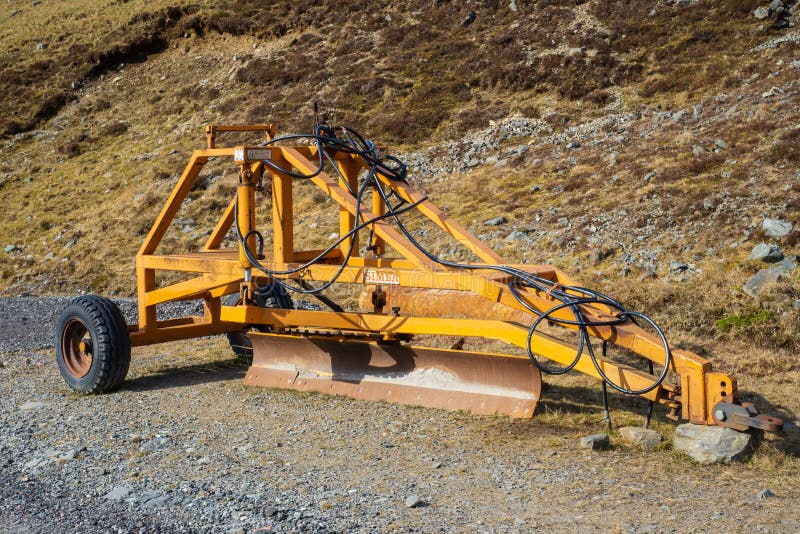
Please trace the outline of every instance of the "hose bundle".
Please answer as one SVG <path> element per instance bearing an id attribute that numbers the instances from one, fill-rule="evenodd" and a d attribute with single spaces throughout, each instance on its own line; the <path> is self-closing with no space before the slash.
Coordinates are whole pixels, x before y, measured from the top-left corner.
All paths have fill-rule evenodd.
<path id="1" fill-rule="evenodd" d="M 352 228 L 314 258 L 299 266 L 286 270 L 274 270 L 262 265 L 246 244 L 254 234 L 263 248 L 263 237 L 254 229 L 243 235 L 235 216 L 237 237 L 251 264 L 260 271 L 288 290 L 299 293 L 318 293 L 330 287 L 341 275 L 353 254 L 356 240 L 352 238 L 362 229 L 378 221 L 391 218 L 406 238 L 431 261 L 451 269 L 466 270 L 496 271 L 510 276 L 509 291 L 522 306 L 537 317 L 528 330 L 526 349 L 533 365 L 545 374 L 563 374 L 574 368 L 586 351 L 603 382 L 618 392 L 631 395 L 641 395 L 656 389 L 664 380 L 669 370 L 672 356 L 665 334 L 653 320 L 640 312 L 629 310 L 615 300 L 599 292 L 579 286 L 565 286 L 515 267 L 488 264 L 472 265 L 439 258 L 418 242 L 401 219 L 401 215 L 412 210 L 428 198 L 424 197 L 410 204 L 392 190 L 387 193 L 378 180 L 379 174 L 391 180 L 406 182 L 408 171 L 407 166 L 396 157 L 379 153 L 374 143 L 365 139 L 357 132 L 347 127 L 318 124 L 312 134 L 295 134 L 276 137 L 263 144 L 269 146 L 285 141 L 310 141 L 317 149 L 317 168 L 309 174 L 295 172 L 268 160 L 262 161 L 266 166 L 279 173 L 299 179 L 310 179 L 320 174 L 328 164 L 340 176 L 340 181 L 355 198 L 357 207 L 361 205 L 365 191 L 371 187 L 380 195 L 386 206 L 386 213 L 364 221 L 359 213 Z M 630 389 L 611 380 L 603 370 L 591 341 L 589 329 L 595 327 L 614 326 L 642 321 L 654 329 L 664 346 L 665 359 L 662 371 L 653 383 L 641 389 Z M 557 368 L 545 364 L 538 360 L 532 348 L 532 340 L 544 321 L 561 326 L 575 328 L 578 332 L 578 342 L 575 357 L 568 365 Z M 318 287 L 294 287 L 277 278 L 297 273 L 322 260 L 326 255 L 348 239 L 349 247 L 337 271 L 331 279 Z M 335 152 L 355 155 L 362 159 L 368 171 L 355 191 L 339 170 L 331 154 Z M 543 311 L 532 306 L 520 295 L 520 288 L 536 290 L 549 296 L 558 303 Z M 589 318 L 581 307 L 604 306 L 617 311 L 612 317 L 601 320 Z M 567 319 L 553 315 L 562 310 L 569 310 L 574 317 Z M 652 362 L 648 363 L 653 374 Z"/>

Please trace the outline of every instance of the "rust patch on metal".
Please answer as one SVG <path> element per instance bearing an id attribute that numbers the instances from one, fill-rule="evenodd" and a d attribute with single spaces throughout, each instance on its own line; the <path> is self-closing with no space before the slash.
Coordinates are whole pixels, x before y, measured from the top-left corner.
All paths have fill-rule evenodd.
<path id="1" fill-rule="evenodd" d="M 91 337 L 86 327 L 83 322 L 77 319 L 72 319 L 65 326 L 62 332 L 60 343 L 65 366 L 69 373 L 76 378 L 81 378 L 87 375 L 91 367 L 93 359 L 93 345 Z"/>

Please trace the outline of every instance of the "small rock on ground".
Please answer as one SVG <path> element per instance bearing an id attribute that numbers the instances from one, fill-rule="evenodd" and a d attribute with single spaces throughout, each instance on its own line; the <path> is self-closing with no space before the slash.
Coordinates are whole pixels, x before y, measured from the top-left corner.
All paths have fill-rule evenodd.
<path id="1" fill-rule="evenodd" d="M 409 508 L 413 508 L 418 507 L 421 503 L 422 502 L 418 495 L 409 495 L 405 500 L 404 502 L 405 506 Z"/>
<path id="2" fill-rule="evenodd" d="M 34 410 L 40 408 L 47 406 L 48 403 L 35 401 L 30 401 L 32 402 L 27 402 L 21 405 L 19 408 L 22 411 Z"/>
<path id="3" fill-rule="evenodd" d="M 758 498 L 761 499 L 766 499 L 774 497 L 775 495 L 773 492 L 768 489 L 763 489 L 758 492 Z"/>
<path id="4" fill-rule="evenodd" d="M 489 226 L 498 226 L 505 223 L 506 221 L 505 217 L 501 216 L 500 216 L 488 220 L 484 222 L 484 225 Z"/>
<path id="5" fill-rule="evenodd" d="M 619 432 L 623 440 L 632 445 L 638 446 L 648 450 L 653 450 L 658 447 L 662 439 L 660 434 L 654 430 L 641 427 L 621 427 Z"/>
<path id="6" fill-rule="evenodd" d="M 105 495 L 104 498 L 108 500 L 119 501 L 124 499 L 128 497 L 131 492 L 131 488 L 126 486 L 117 486 Z"/>
<path id="7" fill-rule="evenodd" d="M 595 450 L 603 450 L 608 448 L 610 444 L 609 436 L 604 433 L 600 433 L 582 437 L 580 441 L 580 447 Z"/>

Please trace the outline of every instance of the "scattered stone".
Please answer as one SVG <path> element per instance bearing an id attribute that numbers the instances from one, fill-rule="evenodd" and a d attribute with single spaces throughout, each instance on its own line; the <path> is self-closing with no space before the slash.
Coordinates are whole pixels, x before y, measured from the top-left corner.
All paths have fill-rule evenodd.
<path id="1" fill-rule="evenodd" d="M 151 512 L 167 503 L 169 497 L 165 495 L 160 495 L 155 497 L 149 498 L 142 503 L 142 507 L 147 511 Z"/>
<path id="2" fill-rule="evenodd" d="M 778 238 L 784 237 L 786 235 L 793 229 L 793 223 L 779 219 L 765 218 L 762 223 L 762 230 L 765 235 L 769 237 Z"/>
<path id="3" fill-rule="evenodd" d="M 117 486 L 107 493 L 103 498 L 107 500 L 120 501 L 126 498 L 130 495 L 132 489 L 128 486 Z"/>
<path id="4" fill-rule="evenodd" d="M 57 458 L 60 461 L 64 462 L 68 461 L 73 460 L 78 457 L 81 452 L 85 450 L 85 448 L 82 447 L 70 449 L 58 455 Z"/>
<path id="5" fill-rule="evenodd" d="M 609 436 L 603 432 L 582 437 L 580 440 L 580 447 L 595 450 L 603 450 L 608 448 L 610 444 Z"/>
<path id="6" fill-rule="evenodd" d="M 596 248 L 592 250 L 590 257 L 591 262 L 596 265 L 600 263 L 605 260 L 613 254 L 615 249 L 612 246 L 607 248 Z"/>
<path id="7" fill-rule="evenodd" d="M 509 3 L 509 8 L 512 12 L 516 12 L 518 11 L 518 7 L 515 1 L 516 0 L 510 0 Z"/>
<path id="8" fill-rule="evenodd" d="M 10 245 L 5 246 L 3 250 L 6 253 L 10 253 L 16 250 L 17 250 L 17 246 L 13 244 L 8 244 Z"/>
<path id="9" fill-rule="evenodd" d="M 764 243 L 758 243 L 752 250 L 748 259 L 770 263 L 778 262 L 784 258 L 781 247 L 776 245 Z"/>
<path id="10" fill-rule="evenodd" d="M 530 192 L 534 193 L 539 191 L 541 190 L 541 186 L 537 185 L 532 185 L 530 188 Z"/>
<path id="11" fill-rule="evenodd" d="M 164 449 L 172 443 L 172 439 L 168 436 L 159 436 L 145 442 L 140 445 L 140 451 L 145 452 L 152 452 Z"/>
<path id="12" fill-rule="evenodd" d="M 763 489 L 758 492 L 758 498 L 761 499 L 768 499 L 776 496 L 775 495 L 774 493 L 768 489 Z"/>
<path id="13" fill-rule="evenodd" d="M 783 94 L 784 91 L 778 87 L 777 86 L 773 86 L 770 90 L 762 93 L 762 98 L 768 98 L 782 94 Z"/>
<path id="14" fill-rule="evenodd" d="M 490 226 L 498 226 L 507 222 L 504 216 L 499 216 L 485 221 L 483 225 Z"/>
<path id="15" fill-rule="evenodd" d="M 651 279 L 657 278 L 657 268 L 655 264 L 650 262 L 645 265 L 642 273 L 639 277 L 642 279 L 652 278 Z"/>
<path id="16" fill-rule="evenodd" d="M 418 495 L 412 494 L 407 497 L 404 501 L 404 505 L 408 508 L 414 508 L 419 506 L 422 502 Z"/>
<path id="17" fill-rule="evenodd" d="M 688 110 L 681 110 L 677 112 L 672 116 L 672 122 L 676 124 L 680 123 L 688 114 Z"/>
<path id="18" fill-rule="evenodd" d="M 474 11 L 469 11 L 464 19 L 462 20 L 461 25 L 463 27 L 467 27 L 473 23 L 476 19 L 476 15 Z"/>
<path id="19" fill-rule="evenodd" d="M 272 517 L 278 514 L 279 510 L 274 506 L 269 505 L 264 508 L 264 515 L 267 517 Z"/>
<path id="20" fill-rule="evenodd" d="M 792 305 L 793 309 L 800 311 L 800 299 L 798 299 L 794 301 Z M 0 362 L 0 367 L 2 367 L 2 362 Z"/>
<path id="21" fill-rule="evenodd" d="M 757 8 L 753 11 L 753 15 L 756 19 L 760 20 L 763 20 L 769 17 L 769 8 L 767 7 L 762 6 Z"/>
<path id="22" fill-rule="evenodd" d="M 74 81 L 72 82 L 71 82 L 70 86 L 72 90 L 78 90 L 82 88 L 83 87 L 81 82 L 79 81 Z"/>
<path id="23" fill-rule="evenodd" d="M 651 171 L 647 173 L 646 173 L 644 177 L 644 181 L 648 182 L 653 178 L 657 175 L 656 174 L 655 171 Z"/>
<path id="24" fill-rule="evenodd" d="M 566 148 L 569 149 L 576 149 L 580 148 L 581 144 L 580 143 L 576 141 L 572 141 L 572 142 L 567 143 Z"/>
<path id="25" fill-rule="evenodd" d="M 772 0 L 768 6 L 769 9 L 776 12 L 782 12 L 784 9 L 784 5 L 782 0 Z"/>
<path id="26" fill-rule="evenodd" d="M 48 46 L 44 43 L 37 43 L 35 46 L 36 50 L 38 51 L 42 51 L 46 49 L 47 47 Z"/>
<path id="27" fill-rule="evenodd" d="M 692 148 L 692 152 L 695 157 L 698 158 L 704 154 L 705 150 L 702 146 L 698 145 L 694 145 Z"/>
<path id="28" fill-rule="evenodd" d="M 715 140 L 715 145 L 718 149 L 723 150 L 728 149 L 729 146 L 728 143 L 723 140 L 719 138 Z"/>
<path id="29" fill-rule="evenodd" d="M 41 466 L 45 465 L 50 462 L 47 458 L 43 457 L 35 457 L 24 464 L 24 468 L 31 470 Z"/>
<path id="30" fill-rule="evenodd" d="M 689 423 L 677 426 L 673 439 L 674 448 L 685 453 L 698 462 L 704 464 L 736 462 L 746 460 L 755 447 L 758 435 L 717 426 L 697 425 Z"/>
<path id="31" fill-rule="evenodd" d="M 670 273 L 676 274 L 683 273 L 690 270 L 690 265 L 680 262 L 675 261 L 671 261 L 669 267 Z"/>
<path id="32" fill-rule="evenodd" d="M 525 232 L 519 230 L 515 230 L 505 238 L 506 240 L 513 241 L 517 241 L 522 240 L 528 236 Z"/>
<path id="33" fill-rule="evenodd" d="M 653 450 L 657 448 L 662 439 L 660 434 L 654 430 L 641 427 L 621 427 L 619 432 L 623 440 L 632 445 L 640 447 L 649 450 Z"/>
<path id="34" fill-rule="evenodd" d="M 18 408 L 22 411 L 28 411 L 38 409 L 47 406 L 47 403 L 43 402 L 33 401 L 31 402 L 27 402 Z"/>

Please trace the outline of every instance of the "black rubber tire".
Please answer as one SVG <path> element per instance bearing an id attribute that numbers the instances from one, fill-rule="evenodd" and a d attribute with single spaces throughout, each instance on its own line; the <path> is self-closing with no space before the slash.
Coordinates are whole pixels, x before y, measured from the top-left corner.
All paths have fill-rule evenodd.
<path id="1" fill-rule="evenodd" d="M 293 304 L 291 298 L 286 290 L 283 286 L 276 284 L 271 284 L 266 286 L 262 286 L 256 296 L 256 304 L 262 307 L 274 308 L 293 309 Z M 257 330 L 263 332 L 267 332 L 269 328 L 259 325 L 252 325 L 242 331 L 230 332 L 226 334 L 229 343 L 238 360 L 248 365 L 252 362 L 253 352 L 252 345 L 246 334 L 250 330 Z M 223 305 L 233 306 L 238 305 L 241 301 L 240 294 L 229 294 L 224 297 L 222 301 Z"/>
<path id="2" fill-rule="evenodd" d="M 252 360 L 253 349 L 251 344 L 246 335 L 246 330 L 240 331 L 230 332 L 226 334 L 229 343 L 238 361 L 249 364 Z M 224 297 L 222 301 L 222 305 L 233 306 L 238 305 L 241 301 L 239 294 L 231 294 Z"/>
<path id="3" fill-rule="evenodd" d="M 59 370 L 66 383 L 75 391 L 85 394 L 94 394 L 110 392 L 118 389 L 125 379 L 130 365 L 131 352 L 130 339 L 125 320 L 117 305 L 109 299 L 94 295 L 76 297 L 61 312 L 56 329 L 56 358 Z M 82 338 L 80 350 L 74 343 L 77 337 Z M 87 339 L 89 350 L 84 350 L 83 343 Z"/>

